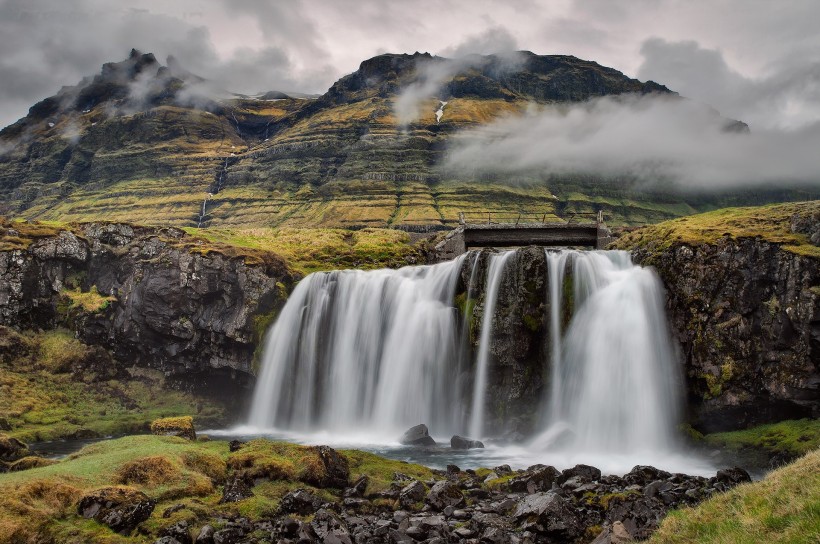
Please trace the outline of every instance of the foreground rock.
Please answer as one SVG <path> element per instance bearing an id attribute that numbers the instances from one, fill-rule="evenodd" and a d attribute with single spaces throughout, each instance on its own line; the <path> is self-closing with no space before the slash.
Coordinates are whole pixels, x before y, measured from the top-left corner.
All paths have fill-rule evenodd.
<path id="1" fill-rule="evenodd" d="M 155 420 L 151 423 L 150 428 L 152 434 L 163 436 L 175 436 L 194 441 L 197 439 L 193 424 L 193 418 L 189 416 L 182 416 L 184 417 L 163 418 Z"/>
<path id="2" fill-rule="evenodd" d="M 425 424 L 419 424 L 407 430 L 399 440 L 402 445 L 427 446 L 435 446 L 436 444 L 435 440 L 429 435 L 429 430 Z"/>
<path id="3" fill-rule="evenodd" d="M 115 532 L 125 535 L 129 534 L 142 522 L 148 519 L 156 506 L 156 502 L 145 494 L 135 489 L 128 487 L 106 487 L 90 493 L 82 497 L 78 505 L 78 514 L 83 517 L 93 519 L 109 527 Z"/>

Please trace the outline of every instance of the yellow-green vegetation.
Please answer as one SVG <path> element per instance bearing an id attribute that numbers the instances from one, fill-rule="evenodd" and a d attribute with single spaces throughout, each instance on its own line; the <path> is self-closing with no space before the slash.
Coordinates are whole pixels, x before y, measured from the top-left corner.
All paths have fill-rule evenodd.
<path id="1" fill-rule="evenodd" d="M 340 268 L 362 268 L 369 269 L 405 265 L 419 250 L 413 246 L 405 232 L 397 230 L 368 228 L 356 231 L 339 229 L 299 228 L 254 228 L 244 229 L 210 228 L 206 229 L 185 229 L 190 233 L 213 243 L 250 250 L 271 251 L 283 257 L 290 267 L 303 273 Z"/>
<path id="2" fill-rule="evenodd" d="M 65 227 L 64 223 L 43 221 L 41 222 L 30 222 L 22 219 L 10 220 L 0 216 L 0 251 L 8 251 L 28 248 L 36 240 L 56 235 Z"/>
<path id="3" fill-rule="evenodd" d="M 87 313 L 97 313 L 107 308 L 110 303 L 117 299 L 112 296 L 105 296 L 100 294 L 96 286 L 92 286 L 86 293 L 78 289 L 64 289 L 61 293 L 69 302 L 69 310 L 75 307 L 80 308 Z"/>
<path id="4" fill-rule="evenodd" d="M 195 528 L 207 522 L 216 513 L 235 513 L 255 519 L 275 513 L 284 494 L 301 486 L 327 501 L 334 499 L 330 491 L 316 488 L 306 483 L 320 477 L 324 467 L 315 449 L 310 447 L 264 440 L 251 441 L 232 454 L 225 441 L 193 442 L 179 438 L 145 435 L 127 437 L 93 444 L 53 465 L 0 476 L 0 543 L 54 540 L 67 543 L 104 542 L 115 544 L 130 542 L 153 542 L 159 530 L 185 519 Z M 127 538 L 117 535 L 99 523 L 83 519 L 77 515 L 76 504 L 84 493 L 108 485 L 126 485 L 143 492 L 158 502 L 153 514 L 143 525 L 144 529 Z M 388 488 L 396 471 L 421 479 L 430 479 L 433 473 L 427 468 L 358 451 L 342 451 L 342 455 L 348 460 L 352 481 L 364 474 L 369 478 L 368 495 Z M 228 470 L 246 473 L 254 478 L 266 479 L 253 487 L 254 496 L 234 504 L 220 506 L 221 491 L 217 488 L 225 481 Z M 165 508 L 182 503 L 183 509 L 163 518 Z"/>
<path id="5" fill-rule="evenodd" d="M 662 523 L 657 533 L 648 541 L 652 544 L 673 543 L 697 544 L 701 543 L 742 544 L 756 542 L 793 544 L 804 543 L 816 543 L 820 538 L 820 450 L 814 450 L 794 463 L 772 472 L 763 481 L 741 485 L 727 492 L 715 496 L 695 508 L 688 508 L 672 512 Z"/>
<path id="6" fill-rule="evenodd" d="M 706 213 L 684 217 L 645 227 L 624 235 L 615 242 L 614 246 L 621 249 L 630 249 L 643 248 L 655 253 L 659 253 L 674 244 L 686 244 L 690 245 L 711 244 L 726 236 L 736 239 L 755 238 L 781 245 L 784 250 L 801 255 L 820 258 L 820 247 L 813 245 L 805 234 L 791 231 L 791 222 L 794 215 L 820 217 L 820 201 L 798 203 L 778 204 L 754 207 L 727 208 Z"/>
<path id="7" fill-rule="evenodd" d="M 732 450 L 751 449 L 761 450 L 771 454 L 785 452 L 794 456 L 803 455 L 820 447 L 820 420 L 812 419 L 784 421 L 772 424 L 764 425 L 745 430 L 710 434 L 704 437 L 705 442 L 716 447 L 727 448 Z"/>
<path id="8" fill-rule="evenodd" d="M 179 436 L 195 437 L 193 418 L 192 416 L 179 416 L 177 417 L 170 417 L 157 419 L 151 422 L 150 429 L 153 434 L 160 435 L 167 435 L 171 434 Z"/>
<path id="9" fill-rule="evenodd" d="M 145 431 L 151 421 L 161 417 L 195 413 L 202 424 L 219 424 L 224 418 L 224 409 L 214 401 L 206 402 L 197 396 L 164 388 L 164 375 L 159 371 L 131 370 L 124 377 L 110 378 L 96 376 L 94 363 L 102 355 L 99 348 L 92 348 L 75 339 L 68 330 L 17 333 L 9 329 L 3 329 L 0 340 L 0 416 L 8 421 L 12 428 L 7 434 L 26 442 L 58 439 L 64 437 L 93 435 L 104 436 Z M 76 374 L 73 368 L 87 368 Z M 108 359 L 104 364 L 115 364 Z"/>

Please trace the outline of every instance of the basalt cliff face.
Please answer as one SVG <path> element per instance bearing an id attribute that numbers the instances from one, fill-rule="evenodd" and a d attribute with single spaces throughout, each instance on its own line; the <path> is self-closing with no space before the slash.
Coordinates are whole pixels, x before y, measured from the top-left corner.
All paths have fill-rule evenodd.
<path id="1" fill-rule="evenodd" d="M 178 388 L 209 390 L 221 397 L 228 397 L 252 384 L 254 352 L 267 324 L 282 303 L 294 279 L 284 262 L 272 255 L 236 256 L 205 249 L 180 230 L 143 228 L 120 224 L 89 224 L 70 230 L 64 230 L 30 240 L 0 252 L 0 324 L 22 329 L 48 329 L 60 326 L 72 329 L 83 342 L 108 348 L 118 363 L 162 370 Z M 3 224 L 5 241 L 20 239 L 19 225 Z"/>
<path id="2" fill-rule="evenodd" d="M 820 263 L 819 259 L 784 250 L 780 245 L 757 239 L 736 239 L 724 237 L 714 244 L 674 244 L 658 254 L 646 249 L 634 252 L 635 261 L 653 264 L 667 288 L 670 325 L 683 348 L 691 423 L 696 429 L 706 432 L 732 430 L 781 420 L 820 416 Z M 820 217 L 795 217 L 794 229 L 806 229 L 816 245 L 820 240 Z"/>

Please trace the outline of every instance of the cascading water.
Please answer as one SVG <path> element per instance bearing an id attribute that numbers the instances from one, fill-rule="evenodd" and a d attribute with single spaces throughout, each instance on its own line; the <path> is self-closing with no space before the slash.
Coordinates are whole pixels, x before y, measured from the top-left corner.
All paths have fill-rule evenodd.
<path id="1" fill-rule="evenodd" d="M 462 424 L 460 369 L 452 363 L 459 360 L 459 320 L 453 302 L 454 292 L 464 256 L 454 261 L 433 266 L 411 267 L 398 270 L 344 271 L 311 274 L 298 284 L 266 340 L 263 371 L 259 377 L 251 411 L 250 424 L 256 427 L 306 431 L 331 429 L 335 432 L 369 432 L 394 438 L 410 425 L 425 421 L 434 432 L 452 432 Z"/>
<path id="2" fill-rule="evenodd" d="M 471 415 L 469 429 L 470 437 L 483 437 L 484 427 L 484 417 L 488 372 L 490 361 L 490 343 L 492 339 L 493 321 L 500 283 L 508 260 L 515 252 L 509 251 L 500 254 L 491 255 L 488 270 L 485 302 L 482 319 L 481 332 L 473 390 Z"/>
<path id="3" fill-rule="evenodd" d="M 632 264 L 628 253 L 612 251 L 548 253 L 552 302 L 551 338 L 560 338 L 560 344 L 553 343 L 551 382 L 547 430 L 534 442 L 542 448 L 557 447 L 568 451 L 625 454 L 641 452 L 671 452 L 676 449 L 674 430 L 678 415 L 679 372 L 674 348 L 665 321 L 662 286 L 652 271 Z M 562 285 L 566 259 L 571 259 L 573 272 L 573 315 L 562 338 L 560 330 L 560 305 L 563 299 L 558 286 Z"/>
<path id="4" fill-rule="evenodd" d="M 493 361 L 490 347 L 501 282 L 515 251 L 488 254 L 486 267 L 479 266 L 480 256 L 477 251 L 439 265 L 372 271 L 341 271 L 311 274 L 298 284 L 267 337 L 247 432 L 274 430 L 297 436 L 328 432 L 326 439 L 372 444 L 392 442 L 408 427 L 425 422 L 436 437 L 465 433 L 476 439 L 484 434 L 485 409 Z M 674 346 L 666 327 L 661 284 L 652 270 L 632 265 L 628 252 L 606 251 L 546 251 L 548 279 L 549 374 L 541 402 L 541 434 L 525 446 L 487 449 L 483 455 L 500 455 L 499 461 L 522 465 L 545 461 L 561 466 L 583 461 L 612 471 L 627 470 L 637 462 L 663 465 L 676 448 L 675 431 L 678 407 L 678 371 Z M 474 358 L 468 338 L 478 270 L 486 270 L 480 336 Z M 457 286 L 468 276 L 462 317 L 454 302 Z M 693 467 L 679 457 L 667 468 Z"/>

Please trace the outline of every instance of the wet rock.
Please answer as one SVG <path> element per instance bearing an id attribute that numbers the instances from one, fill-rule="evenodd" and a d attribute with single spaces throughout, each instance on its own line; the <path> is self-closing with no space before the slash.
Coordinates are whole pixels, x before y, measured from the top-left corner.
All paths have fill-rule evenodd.
<path id="1" fill-rule="evenodd" d="M 324 471 L 320 474 L 309 474 L 302 480 L 306 483 L 322 488 L 329 487 L 345 489 L 349 484 L 349 465 L 347 459 L 340 454 L 334 449 L 327 446 L 317 446 L 312 448 L 319 456 L 323 465 Z"/>
<path id="2" fill-rule="evenodd" d="M 452 449 L 464 450 L 484 448 L 484 444 L 479 441 L 466 438 L 456 435 L 451 438 L 450 444 Z"/>
<path id="3" fill-rule="evenodd" d="M 531 494 L 540 491 L 549 491 L 562 474 L 552 466 L 542 466 L 533 470 L 532 468 L 522 475 L 512 478 L 508 484 L 510 490 L 518 492 L 525 492 Z"/>
<path id="4" fill-rule="evenodd" d="M 318 510 L 321 506 L 323 501 L 308 491 L 302 489 L 287 493 L 281 500 L 279 510 L 280 514 L 290 514 L 307 515 L 312 514 Z"/>
<path id="5" fill-rule="evenodd" d="M 240 476 L 235 475 L 226 482 L 223 489 L 223 495 L 219 502 L 220 503 L 234 503 L 254 496 L 254 494 L 246 481 Z"/>
<path id="6" fill-rule="evenodd" d="M 127 536 L 142 522 L 148 519 L 156 506 L 156 502 L 140 491 L 127 487 L 106 487 L 87 494 L 80 499 L 77 510 L 79 515 L 85 518 L 92 519 L 109 527 L 114 531 Z"/>
<path id="7" fill-rule="evenodd" d="M 424 501 L 435 510 L 440 511 L 449 506 L 455 507 L 464 503 L 464 497 L 461 490 L 458 485 L 448 480 L 440 481 L 433 485 Z"/>
<path id="8" fill-rule="evenodd" d="M 435 440 L 429 435 L 429 430 L 425 424 L 419 424 L 407 430 L 402 436 L 399 441 L 402 445 L 427 446 L 435 446 L 436 444 Z"/>
<path id="9" fill-rule="evenodd" d="M 519 522 L 521 530 L 531 530 L 552 538 L 559 539 L 572 540 L 583 532 L 583 528 L 575 510 L 569 502 L 554 492 L 547 492 L 528 495 L 519 502 L 513 516 Z"/>
<path id="10" fill-rule="evenodd" d="M 402 489 L 399 495 L 399 501 L 402 507 L 410 507 L 423 500 L 427 492 L 426 487 L 420 481 L 415 481 L 402 488 Z"/>
<path id="11" fill-rule="evenodd" d="M 716 475 L 716 481 L 732 486 L 752 481 L 750 475 L 743 469 L 739 467 L 729 468 L 730 469 L 719 470 Z"/>

